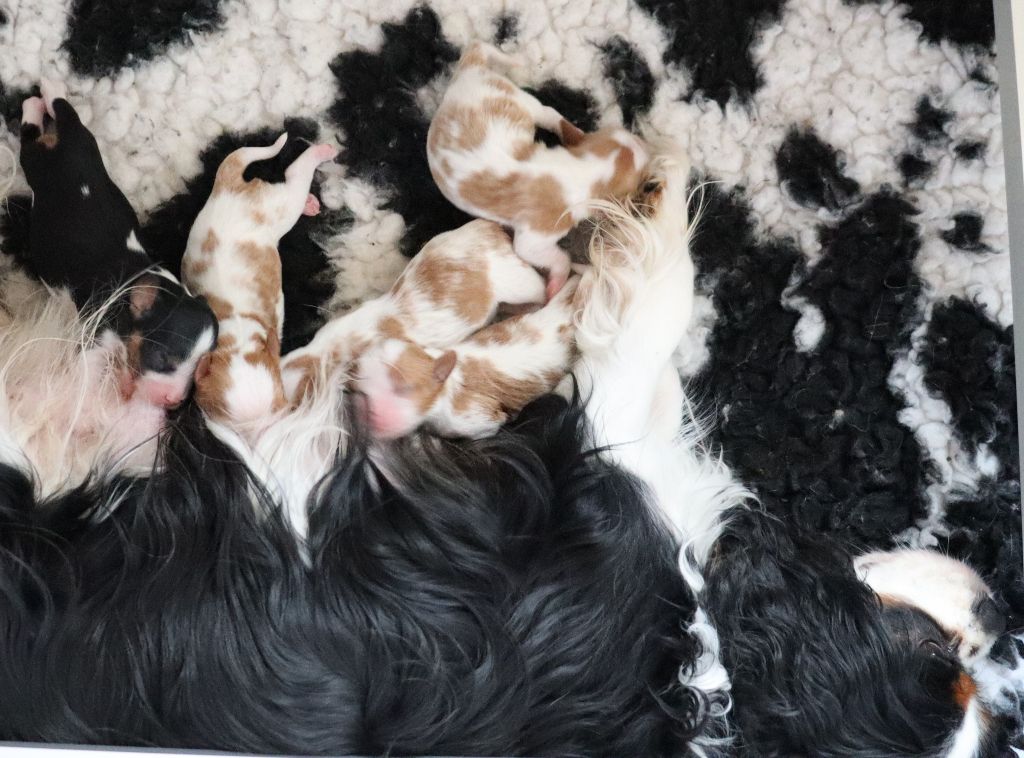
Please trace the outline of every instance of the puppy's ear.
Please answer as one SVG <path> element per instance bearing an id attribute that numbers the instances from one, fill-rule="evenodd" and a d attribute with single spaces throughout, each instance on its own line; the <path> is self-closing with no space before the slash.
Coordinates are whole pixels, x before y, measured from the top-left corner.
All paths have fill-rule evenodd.
<path id="1" fill-rule="evenodd" d="M 560 123 L 561 136 L 562 144 L 566 147 L 572 147 L 581 143 L 586 136 L 584 132 L 576 126 L 567 120 L 563 118 Z"/>
<path id="2" fill-rule="evenodd" d="M 210 373 L 212 359 L 209 352 L 201 357 L 196 367 L 194 374 L 194 381 L 198 383 L 203 381 Z"/>
<path id="3" fill-rule="evenodd" d="M 448 378 L 455 366 L 457 358 L 456 352 L 448 350 L 435 360 L 432 372 L 432 376 L 437 382 L 442 383 Z"/>
<path id="4" fill-rule="evenodd" d="M 138 320 L 148 312 L 154 304 L 159 292 L 159 287 L 151 277 L 141 278 L 131 287 L 129 301 L 129 309 L 133 319 Z"/>

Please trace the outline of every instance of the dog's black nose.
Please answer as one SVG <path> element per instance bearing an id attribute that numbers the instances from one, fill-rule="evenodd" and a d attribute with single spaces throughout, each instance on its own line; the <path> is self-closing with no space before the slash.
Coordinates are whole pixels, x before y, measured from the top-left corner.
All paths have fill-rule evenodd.
<path id="1" fill-rule="evenodd" d="M 973 606 L 972 611 L 978 619 L 983 630 L 995 636 L 1001 635 L 1005 630 L 1005 617 L 998 606 L 995 601 L 985 596 L 978 599 Z"/>

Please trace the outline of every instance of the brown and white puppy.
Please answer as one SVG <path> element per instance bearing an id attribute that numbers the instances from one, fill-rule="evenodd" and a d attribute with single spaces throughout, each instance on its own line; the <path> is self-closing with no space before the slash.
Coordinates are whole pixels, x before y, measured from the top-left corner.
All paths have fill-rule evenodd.
<path id="1" fill-rule="evenodd" d="M 445 436 L 480 438 L 494 433 L 510 417 L 538 397 L 553 390 L 570 369 L 575 356 L 573 298 L 579 278 L 572 278 L 544 308 L 495 323 L 450 350 L 429 349 L 405 340 L 389 339 L 368 350 L 358 362 L 356 388 L 365 396 L 370 432 L 380 439 L 393 439 L 410 433 L 422 424 Z"/>
<path id="2" fill-rule="evenodd" d="M 216 347 L 209 357 L 207 370 L 196 375 L 196 399 L 203 411 L 214 420 L 249 424 L 282 409 L 286 404 L 280 376 L 280 339 L 283 322 L 283 298 L 281 288 L 281 267 L 277 244 L 302 214 L 316 215 L 320 203 L 308 192 L 317 165 L 334 158 L 338 151 L 329 145 L 310 146 L 287 168 L 283 183 L 270 183 L 259 179 L 245 180 L 242 174 L 251 162 L 275 157 L 285 145 L 287 134 L 283 134 L 273 145 L 265 147 L 245 147 L 231 153 L 218 169 L 212 193 L 191 229 L 182 266 L 183 278 L 196 294 L 204 296 L 220 322 Z"/>
<path id="3" fill-rule="evenodd" d="M 527 263 L 549 271 L 548 297 L 553 296 L 567 280 L 570 269 L 570 257 L 556 244 L 579 222 L 591 214 L 590 201 L 625 196 L 636 188 L 649 154 L 641 140 L 619 126 L 587 134 L 489 67 L 494 63 L 514 66 L 515 60 L 484 43 L 475 43 L 464 53 L 428 131 L 427 154 L 432 174 L 443 195 L 464 211 L 514 228 L 514 249 Z M 563 146 L 548 147 L 534 141 L 537 126 L 561 135 Z"/>
<path id="4" fill-rule="evenodd" d="M 498 224 L 483 220 L 476 220 L 431 239 L 411 261 L 388 293 L 367 302 L 323 326 L 309 345 L 290 353 L 281 364 L 286 398 L 296 404 L 337 368 L 351 365 L 371 343 L 383 338 L 405 339 L 425 347 L 445 348 L 456 344 L 492 321 L 502 306 L 519 309 L 544 302 L 544 281 L 538 273 L 515 254 L 510 237 Z"/>

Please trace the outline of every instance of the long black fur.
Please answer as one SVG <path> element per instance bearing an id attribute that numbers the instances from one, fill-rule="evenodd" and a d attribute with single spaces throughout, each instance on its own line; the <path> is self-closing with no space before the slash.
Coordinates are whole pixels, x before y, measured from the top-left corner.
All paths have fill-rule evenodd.
<path id="1" fill-rule="evenodd" d="M 342 459 L 314 497 L 307 568 L 277 512 L 236 459 L 205 430 L 194 408 L 183 409 L 160 449 L 167 470 L 145 482 L 125 480 L 90 485 L 53 503 L 37 504 L 23 475 L 9 467 L 0 471 L 0 595 L 3 629 L 0 674 L 0 738 L 218 749 L 254 752 L 399 754 L 676 755 L 698 727 L 696 701 L 679 688 L 676 672 L 700 652 L 682 629 L 694 609 L 675 567 L 673 542 L 650 513 L 636 481 L 584 451 L 581 408 L 550 397 L 527 409 L 519 423 L 490 441 L 460 444 L 423 438 L 391 449 L 386 480 L 359 443 Z M 106 519 L 99 512 L 116 496 L 123 501 Z"/>
<path id="2" fill-rule="evenodd" d="M 955 656 L 943 650 L 941 630 L 919 610 L 902 607 L 884 607 L 870 589 L 856 578 L 849 553 L 824 535 L 790 528 L 766 513 L 752 510 L 736 512 L 714 550 L 707 574 L 706 606 L 720 637 L 724 664 L 730 672 L 739 750 L 742 756 L 814 756 L 818 758 L 882 758 L 944 755 L 948 740 L 964 715 L 951 694 L 962 669 Z M 994 755 L 996 737 L 993 733 L 983 755 Z"/>

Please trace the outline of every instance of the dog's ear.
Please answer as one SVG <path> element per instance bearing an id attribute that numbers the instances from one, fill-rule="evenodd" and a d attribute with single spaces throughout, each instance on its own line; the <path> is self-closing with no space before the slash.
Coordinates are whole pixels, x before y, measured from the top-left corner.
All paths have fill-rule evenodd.
<path id="1" fill-rule="evenodd" d="M 154 277 L 141 277 L 131 287 L 129 299 L 129 309 L 133 319 L 139 320 L 152 308 L 159 293 L 159 286 Z"/>
<path id="2" fill-rule="evenodd" d="M 448 350 L 435 360 L 432 373 L 433 377 L 437 382 L 442 383 L 448 378 L 455 366 L 457 359 L 457 354 L 452 350 Z"/>

